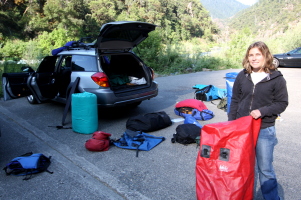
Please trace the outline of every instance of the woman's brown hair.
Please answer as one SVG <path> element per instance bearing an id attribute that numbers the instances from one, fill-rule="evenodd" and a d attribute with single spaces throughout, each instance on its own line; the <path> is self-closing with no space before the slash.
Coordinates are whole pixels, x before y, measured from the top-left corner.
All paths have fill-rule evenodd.
<path id="1" fill-rule="evenodd" d="M 273 63 L 273 56 L 270 52 L 268 46 L 263 42 L 261 40 L 250 45 L 247 50 L 244 58 L 242 63 L 244 68 L 246 69 L 248 73 L 252 73 L 252 67 L 250 64 L 248 59 L 249 55 L 249 51 L 253 48 L 258 48 L 259 50 L 262 54 L 265 60 L 265 62 L 262 68 L 266 73 L 270 73 L 270 69 L 271 70 L 277 69 L 276 68 Z"/>

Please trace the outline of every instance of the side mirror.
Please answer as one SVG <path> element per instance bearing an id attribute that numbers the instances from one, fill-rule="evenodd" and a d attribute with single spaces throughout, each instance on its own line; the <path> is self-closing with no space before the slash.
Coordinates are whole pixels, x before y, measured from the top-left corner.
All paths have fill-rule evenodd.
<path id="1" fill-rule="evenodd" d="M 22 66 L 21 69 L 23 72 L 34 72 L 34 71 L 31 67 L 27 66 Z"/>

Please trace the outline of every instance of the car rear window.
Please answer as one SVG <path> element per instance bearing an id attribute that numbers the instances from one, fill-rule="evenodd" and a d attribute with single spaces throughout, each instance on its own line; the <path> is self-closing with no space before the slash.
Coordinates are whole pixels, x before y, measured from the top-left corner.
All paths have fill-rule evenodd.
<path id="1" fill-rule="evenodd" d="M 73 55 L 72 58 L 72 71 L 86 71 L 93 72 L 97 71 L 97 66 L 96 57 L 94 56 L 87 56 L 77 55 Z"/>
<path id="2" fill-rule="evenodd" d="M 103 36 L 102 42 L 115 40 L 126 41 L 133 42 L 138 38 L 142 35 L 141 34 L 140 30 L 127 30 L 121 29 L 123 30 L 115 30 L 108 33 Z"/>

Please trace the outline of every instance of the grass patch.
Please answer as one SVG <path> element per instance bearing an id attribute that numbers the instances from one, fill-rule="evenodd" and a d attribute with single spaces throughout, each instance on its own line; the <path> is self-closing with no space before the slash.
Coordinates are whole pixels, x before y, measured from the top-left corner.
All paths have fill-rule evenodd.
<path id="1" fill-rule="evenodd" d="M 237 68 L 241 67 L 241 64 L 232 59 L 226 59 L 225 53 L 221 52 L 217 53 L 213 53 L 203 54 L 203 52 L 195 47 L 187 46 L 181 47 L 173 46 L 169 46 L 157 56 L 156 55 L 156 59 L 143 59 L 148 66 L 152 67 L 157 74 L 164 75 L 170 75 L 181 74 L 192 73 L 205 70 L 221 70 L 233 68 Z"/>

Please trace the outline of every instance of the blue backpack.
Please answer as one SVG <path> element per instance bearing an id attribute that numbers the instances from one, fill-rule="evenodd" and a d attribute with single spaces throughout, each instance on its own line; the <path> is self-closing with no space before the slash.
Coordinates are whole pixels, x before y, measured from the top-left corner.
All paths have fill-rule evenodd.
<path id="1" fill-rule="evenodd" d="M 51 160 L 50 162 L 51 156 L 47 157 L 40 153 L 34 154 L 31 152 L 25 154 L 15 158 L 10 161 L 3 169 L 6 173 L 6 175 L 11 175 L 11 174 L 19 176 L 24 176 L 26 177 L 22 180 L 27 180 L 31 178 L 32 174 L 40 173 L 41 172 L 46 171 L 52 174 L 53 172 L 48 171 L 49 164 L 50 166 Z"/>
<path id="2" fill-rule="evenodd" d="M 70 41 L 68 42 L 62 47 L 55 49 L 53 49 L 51 53 L 52 53 L 53 56 L 57 55 L 59 53 L 65 49 L 68 49 L 66 48 L 70 47 L 75 43 L 77 42 L 74 41 Z"/>
<path id="3" fill-rule="evenodd" d="M 193 117 L 197 120 L 201 120 L 204 121 L 212 119 L 214 117 L 214 113 L 210 110 L 206 109 L 204 109 L 201 111 L 197 109 L 188 107 L 185 107 L 185 108 L 184 112 L 182 108 L 175 108 L 174 111 L 175 114 L 184 117 L 185 119 L 187 115 L 191 115 Z"/>
<path id="4" fill-rule="evenodd" d="M 138 157 L 138 154 L 139 150 L 145 151 L 149 151 L 160 143 L 166 139 L 163 137 L 157 137 L 140 131 L 136 131 L 126 130 L 123 134 L 121 138 L 113 142 L 114 145 L 121 148 L 128 149 L 136 150 L 136 157 Z"/>
<path id="5" fill-rule="evenodd" d="M 193 117 L 198 120 L 203 120 L 203 121 L 211 119 L 215 116 L 214 115 L 212 111 L 208 110 L 207 106 L 203 102 L 196 99 L 187 99 L 177 103 L 175 106 L 174 113 L 185 118 L 187 115 L 191 115 Z"/>
<path id="6" fill-rule="evenodd" d="M 195 94 L 195 99 L 205 101 L 210 101 L 218 99 L 222 99 L 226 97 L 227 95 L 227 90 L 225 89 L 221 89 L 216 87 L 212 85 L 202 85 L 198 84 L 198 85 L 193 86 L 193 89 L 196 89 Z"/>

